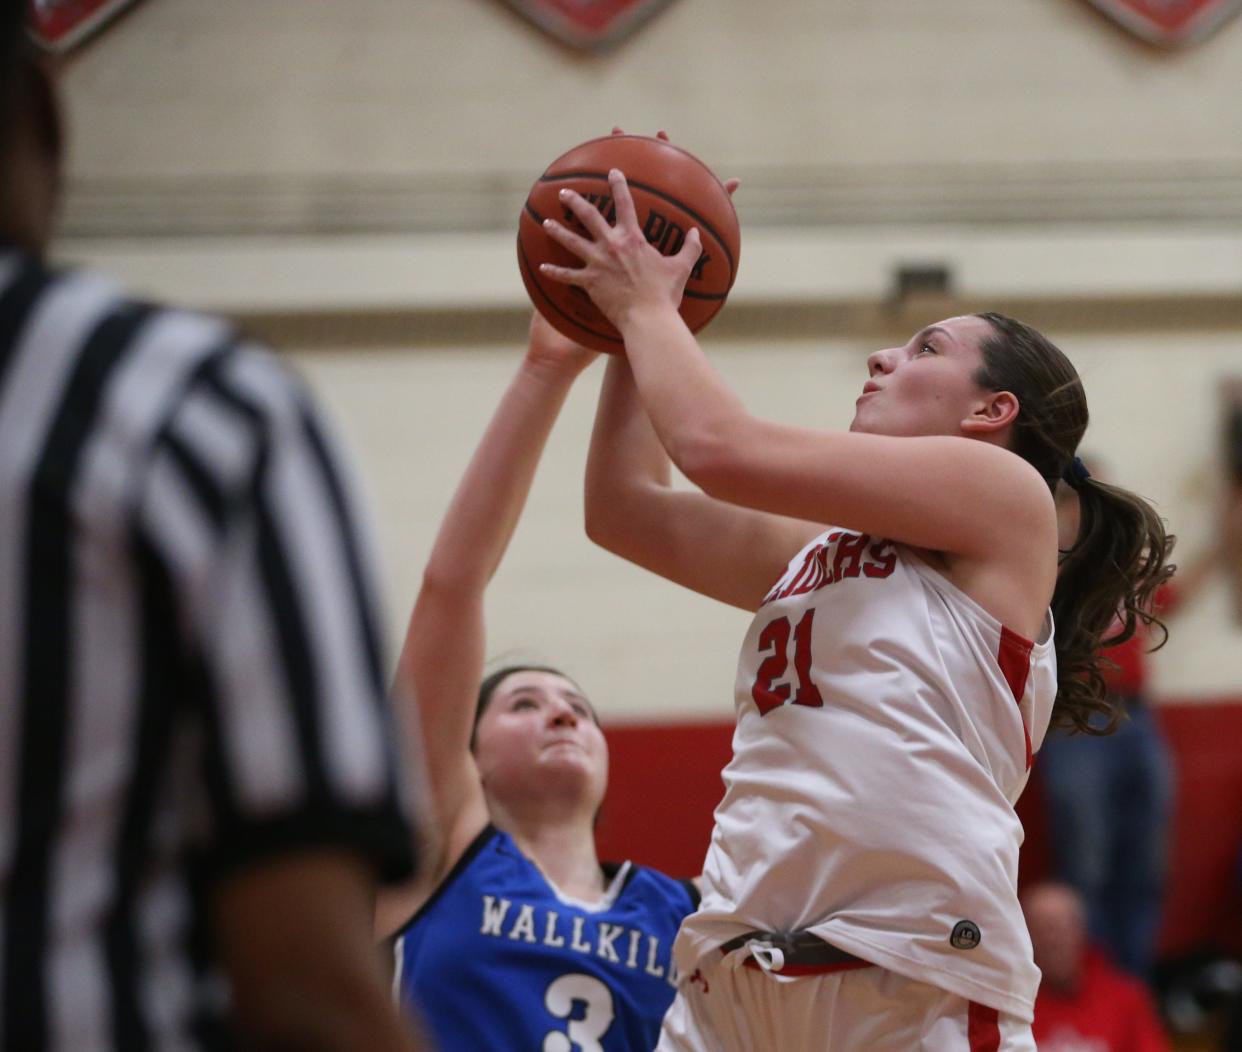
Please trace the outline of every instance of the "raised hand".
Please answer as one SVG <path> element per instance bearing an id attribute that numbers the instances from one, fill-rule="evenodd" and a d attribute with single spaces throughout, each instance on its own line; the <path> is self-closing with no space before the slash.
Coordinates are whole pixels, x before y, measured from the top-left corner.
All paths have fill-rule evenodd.
<path id="1" fill-rule="evenodd" d="M 526 362 L 541 368 L 549 368 L 574 376 L 583 370 L 598 356 L 596 352 L 586 349 L 554 328 L 539 311 L 533 311 L 530 324 Z"/>
<path id="2" fill-rule="evenodd" d="M 740 180 L 733 178 L 724 180 L 723 185 L 731 198 L 740 185 Z M 656 134 L 657 139 L 667 142 L 671 142 L 669 135 L 663 130 L 659 130 Z M 613 126 L 611 133 L 613 136 L 626 134 L 623 129 L 618 126 Z"/>
<path id="3" fill-rule="evenodd" d="M 698 228 L 690 228 L 679 252 L 666 257 L 648 243 L 638 223 L 636 209 L 623 173 L 615 168 L 609 174 L 609 184 L 617 215 L 616 225 L 611 227 L 595 206 L 571 189 L 562 189 L 560 198 L 592 237 L 584 238 L 553 218 L 543 221 L 548 235 L 585 263 L 581 268 L 562 267 L 546 263 L 540 265 L 541 272 L 554 280 L 581 287 L 616 328 L 621 331 L 632 312 L 652 307 L 679 306 L 686 282 L 703 249 Z"/>

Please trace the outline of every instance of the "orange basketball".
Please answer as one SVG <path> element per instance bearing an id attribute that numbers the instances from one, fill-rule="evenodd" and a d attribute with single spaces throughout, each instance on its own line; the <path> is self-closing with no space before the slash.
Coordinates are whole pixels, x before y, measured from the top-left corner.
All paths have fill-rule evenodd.
<path id="1" fill-rule="evenodd" d="M 626 175 L 639 221 L 648 241 L 668 256 L 681 249 L 688 229 L 699 228 L 703 251 L 687 282 L 679 311 L 692 332 L 702 329 L 723 306 L 736 277 L 740 247 L 740 226 L 730 196 L 714 173 L 690 153 L 663 140 L 639 135 L 613 135 L 585 142 L 555 160 L 532 187 L 519 221 L 518 254 L 521 274 L 531 300 L 548 321 L 563 334 L 587 347 L 616 354 L 623 350 L 623 340 L 582 289 L 553 281 L 538 271 L 543 262 L 577 269 L 583 263 L 549 237 L 541 225 L 547 217 L 560 219 L 579 234 L 590 236 L 557 196 L 562 188 L 572 188 L 595 205 L 611 224 L 616 219 L 608 179 L 609 169 L 618 168 Z"/>

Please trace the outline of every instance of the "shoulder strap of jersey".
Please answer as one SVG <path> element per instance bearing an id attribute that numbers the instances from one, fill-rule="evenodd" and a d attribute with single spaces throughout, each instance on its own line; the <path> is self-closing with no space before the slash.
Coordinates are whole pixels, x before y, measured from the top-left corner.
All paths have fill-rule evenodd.
<path id="1" fill-rule="evenodd" d="M 685 891 L 693 909 L 697 910 L 701 901 L 701 894 L 698 887 L 692 879 L 676 878 L 670 876 L 652 868 L 631 863 L 624 885 L 618 892 L 619 895 L 641 869 L 654 875 L 676 883 Z M 600 865 L 607 879 L 611 881 L 620 870 L 622 863 L 606 861 L 601 861 Z"/>
<path id="2" fill-rule="evenodd" d="M 500 831 L 492 824 L 488 823 L 471 842 L 451 869 L 432 893 L 413 915 L 389 937 L 394 941 L 404 934 L 426 913 L 433 907 L 438 900 L 452 885 L 485 847 L 495 838 L 500 835 Z"/>

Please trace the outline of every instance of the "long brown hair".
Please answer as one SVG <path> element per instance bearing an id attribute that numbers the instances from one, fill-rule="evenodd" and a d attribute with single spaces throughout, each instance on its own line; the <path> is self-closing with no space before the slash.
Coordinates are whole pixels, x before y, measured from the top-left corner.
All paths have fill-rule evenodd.
<path id="1" fill-rule="evenodd" d="M 1164 643 L 1165 628 L 1151 610 L 1155 591 L 1175 570 L 1168 560 L 1175 540 L 1147 500 L 1088 475 L 1075 455 L 1089 420 L 1085 391 L 1078 373 L 1063 352 L 1032 327 L 1001 314 L 986 312 L 976 315 L 991 324 L 994 334 L 981 343 L 982 365 L 974 380 L 987 389 L 1012 391 L 1020 407 L 1010 448 L 1037 469 L 1055 495 L 1059 483 L 1075 489 L 1081 510 L 1077 540 L 1063 553 L 1052 603 L 1058 671 L 1058 691 L 1051 724 L 1092 734 L 1109 733 L 1124 714 L 1119 702 L 1107 696 L 1103 672 L 1108 662 L 1099 650 L 1131 639 L 1140 625 L 1156 627 Z"/>

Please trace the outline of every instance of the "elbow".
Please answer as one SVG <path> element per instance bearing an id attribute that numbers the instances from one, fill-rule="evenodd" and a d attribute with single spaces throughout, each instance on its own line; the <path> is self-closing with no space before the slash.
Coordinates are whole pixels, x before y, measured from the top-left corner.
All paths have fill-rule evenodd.
<path id="1" fill-rule="evenodd" d="M 419 601 L 442 601 L 450 597 L 461 594 L 470 584 L 469 575 L 446 561 L 433 559 L 423 570 L 417 597 Z M 481 591 L 483 586 L 479 585 L 474 590 Z"/>
<path id="2" fill-rule="evenodd" d="M 499 561 L 499 552 L 492 555 L 484 544 L 475 549 L 460 542 L 446 546 L 438 541 L 421 573 L 419 597 L 434 601 L 482 596 Z"/>
<path id="3" fill-rule="evenodd" d="M 737 478 L 741 445 L 734 437 L 719 429 L 686 430 L 670 437 L 667 448 L 670 458 L 682 474 L 693 484 L 709 496 L 727 499 L 731 489 L 731 481 Z"/>
<path id="4" fill-rule="evenodd" d="M 584 507 L 584 528 L 589 541 L 616 555 L 621 544 L 620 527 L 624 514 L 619 501 L 609 499 L 588 484 L 585 496 Z"/>
<path id="5" fill-rule="evenodd" d="M 635 507 L 642 504 L 640 477 L 625 470 L 627 466 L 613 461 L 596 462 L 593 458 L 588 464 L 585 480 L 583 509 L 585 533 L 591 542 L 614 554 L 623 554 L 628 523 L 633 523 Z"/>

